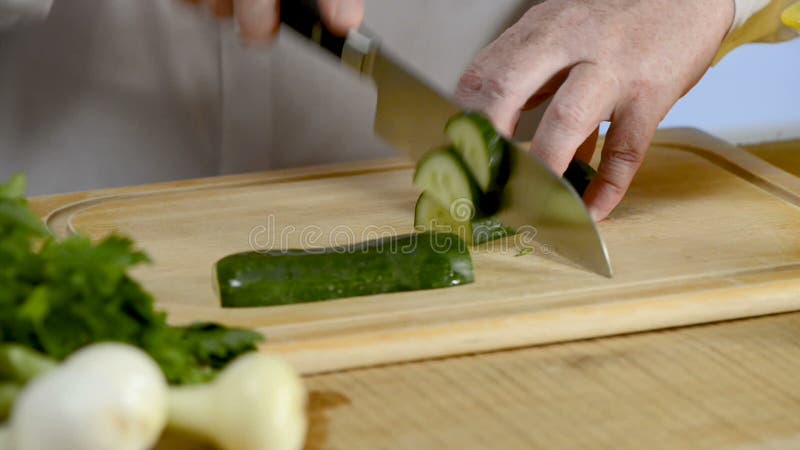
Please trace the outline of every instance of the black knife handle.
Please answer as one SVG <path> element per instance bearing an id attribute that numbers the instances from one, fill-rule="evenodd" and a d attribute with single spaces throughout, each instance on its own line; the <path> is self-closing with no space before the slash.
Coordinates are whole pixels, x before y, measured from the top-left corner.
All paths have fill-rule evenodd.
<path id="1" fill-rule="evenodd" d="M 337 36 L 330 32 L 323 22 L 318 4 L 318 0 L 280 0 L 280 18 L 281 22 L 287 25 L 302 35 L 313 41 L 323 48 L 334 54 L 337 57 L 341 57 L 345 43 L 346 38 Z"/>

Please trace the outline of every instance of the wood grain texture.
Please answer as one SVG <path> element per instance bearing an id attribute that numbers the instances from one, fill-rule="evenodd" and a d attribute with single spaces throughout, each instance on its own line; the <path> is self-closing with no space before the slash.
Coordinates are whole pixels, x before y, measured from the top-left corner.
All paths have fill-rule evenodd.
<path id="1" fill-rule="evenodd" d="M 800 312 L 746 320 L 542 346 L 444 359 L 347 371 L 305 377 L 311 393 L 308 450 L 369 449 L 601 449 L 655 449 L 748 450 L 800 448 L 800 385 L 795 374 L 800 373 Z M 788 171 L 800 175 L 800 142 L 758 146 L 749 150 Z M 33 205 L 44 213 L 80 197 L 93 198 L 94 192 L 33 199 Z M 158 450 L 197 450 L 209 448 L 171 435 L 158 446 Z M 140 188 L 127 188 L 113 194 L 137 192 Z"/>
<path id="2" fill-rule="evenodd" d="M 652 449 L 677 450 L 788 450 L 800 448 L 800 386 L 796 375 L 800 370 L 800 312 L 738 321 L 434 360 L 308 376 L 305 383 L 310 392 L 309 421 L 306 450 L 429 450 L 542 449 L 631 450 Z M 209 450 L 208 446 L 168 433 L 157 450 Z"/>
<path id="3" fill-rule="evenodd" d="M 660 147 L 688 150 L 741 177 L 765 190 L 794 204 L 800 206 L 800 179 L 796 175 L 745 149 L 737 147 L 711 135 L 700 132 L 696 130 L 681 128 L 659 130 L 656 134 L 652 145 Z"/>
<path id="4" fill-rule="evenodd" d="M 717 450 L 800 449 L 800 386 L 796 375 L 800 370 L 800 313 L 764 318 L 529 348 L 517 350 L 342 372 L 308 377 L 307 384 L 312 393 L 312 420 L 306 448 L 310 450 L 331 449 L 368 450 L 473 449 L 699 449 Z"/>
<path id="5" fill-rule="evenodd" d="M 746 150 L 764 160 L 783 170 L 796 176 L 800 176 L 800 141 L 784 141 L 786 142 L 765 143 L 746 147 Z"/>
<path id="6" fill-rule="evenodd" d="M 315 245 L 326 245 L 352 234 L 357 238 L 374 225 L 405 233 L 411 229 L 413 205 L 417 194 L 411 187 L 409 165 L 395 161 L 325 169 L 294 170 L 174 188 L 112 194 L 69 204 L 48 215 L 50 225 L 62 233 L 70 227 L 98 237 L 114 230 L 133 236 L 158 263 L 136 273 L 176 322 L 213 319 L 234 325 L 256 327 L 270 337 L 265 349 L 285 356 L 305 373 L 608 335 L 767 314 L 800 309 L 800 215 L 783 178 L 770 184 L 771 175 L 756 165 L 758 184 L 689 151 L 655 146 L 622 205 L 600 227 L 609 248 L 616 275 L 612 281 L 568 265 L 542 253 L 529 257 L 515 257 L 515 247 L 474 250 L 477 283 L 452 289 L 356 298 L 313 304 L 254 309 L 221 310 L 211 288 L 211 266 L 226 254 L 249 249 L 253 238 L 262 244 L 269 235 L 283 247 L 303 246 L 301 230 L 311 227 L 323 237 Z M 707 136 L 685 131 L 679 137 L 697 148 L 709 142 Z M 780 186 L 787 195 L 776 196 L 769 186 Z"/>

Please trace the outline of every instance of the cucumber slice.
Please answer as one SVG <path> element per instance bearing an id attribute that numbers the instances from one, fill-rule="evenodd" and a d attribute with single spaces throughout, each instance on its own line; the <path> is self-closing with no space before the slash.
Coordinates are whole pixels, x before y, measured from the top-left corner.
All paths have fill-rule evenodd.
<path id="1" fill-rule="evenodd" d="M 509 150 L 514 144 L 506 139 L 497 132 L 489 120 L 476 112 L 463 112 L 450 119 L 445 128 L 446 132 L 452 143 L 453 147 L 459 154 L 471 173 L 482 192 L 488 197 L 501 191 L 508 179 L 510 173 Z M 564 174 L 564 178 L 571 183 L 578 193 L 582 195 L 596 174 L 595 169 L 583 161 L 573 159 Z"/>
<path id="2" fill-rule="evenodd" d="M 459 221 L 452 218 L 450 210 L 442 205 L 427 193 L 423 192 L 417 200 L 415 211 L 415 229 L 428 230 L 439 232 L 449 232 L 457 235 L 470 245 L 479 245 L 493 240 L 511 236 L 516 233 L 512 228 L 504 226 L 498 219 L 490 217 L 470 221 Z"/>
<path id="3" fill-rule="evenodd" d="M 216 275 L 223 307 L 247 307 L 281 305 L 318 301 L 339 298 L 395 292 L 450 287 L 474 282 L 473 266 L 466 243 L 454 234 L 426 232 L 416 234 L 386 237 L 344 247 L 308 250 L 296 250 L 240 253 L 225 257 L 216 263 Z"/>
<path id="4" fill-rule="evenodd" d="M 414 185 L 431 196 L 440 204 L 451 211 L 455 219 L 461 222 L 468 221 L 476 216 L 481 205 L 481 192 L 458 154 L 451 148 L 439 148 L 429 152 L 418 162 L 414 176 Z"/>
<path id="5" fill-rule="evenodd" d="M 450 208 L 446 208 L 427 192 L 423 192 L 418 199 L 415 208 L 415 229 L 439 232 L 447 232 L 455 234 L 469 244 L 472 240 L 473 231 L 471 221 L 469 220 L 458 220 L 453 218 Z"/>
<path id="6" fill-rule="evenodd" d="M 455 149 L 460 155 L 476 180 L 477 184 L 483 192 L 487 192 L 502 189 L 508 179 L 510 171 L 507 142 L 495 129 L 490 121 L 478 113 L 472 112 L 463 112 L 450 119 L 446 125 L 445 131 Z"/>

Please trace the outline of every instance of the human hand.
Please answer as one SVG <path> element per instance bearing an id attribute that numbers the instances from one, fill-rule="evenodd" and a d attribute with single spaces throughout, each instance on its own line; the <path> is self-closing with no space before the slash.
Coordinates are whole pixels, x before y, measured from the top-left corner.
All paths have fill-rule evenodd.
<path id="1" fill-rule="evenodd" d="M 280 22 L 279 8 L 280 0 L 184 0 L 192 3 L 204 5 L 215 15 L 219 17 L 234 17 L 239 26 L 239 33 L 243 40 L 250 42 L 263 42 L 272 40 L 276 35 Z M 358 27 L 364 15 L 364 0 L 318 0 L 321 14 L 325 23 L 332 33 L 343 36 L 351 29 Z"/>
<path id="2" fill-rule="evenodd" d="M 552 97 L 531 144 L 531 150 L 560 175 L 574 156 L 588 163 L 594 152 L 598 124 L 606 119 L 611 121 L 597 174 L 584 195 L 590 213 L 597 220 L 604 219 L 622 199 L 641 163 L 658 124 L 670 109 L 705 73 L 730 26 L 734 15 L 734 0 L 546 0 L 532 8 L 513 26 L 480 53 L 463 75 L 455 96 L 463 108 L 485 112 L 503 134 L 513 135 L 521 110 L 532 109 Z"/>

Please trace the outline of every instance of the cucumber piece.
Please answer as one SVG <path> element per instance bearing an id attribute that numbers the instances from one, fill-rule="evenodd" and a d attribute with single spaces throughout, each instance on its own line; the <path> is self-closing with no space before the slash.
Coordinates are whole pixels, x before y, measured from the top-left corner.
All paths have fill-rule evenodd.
<path id="1" fill-rule="evenodd" d="M 470 170 L 482 192 L 488 192 L 502 189 L 509 177 L 510 169 L 508 154 L 509 150 L 508 143 L 495 129 L 491 122 L 479 113 L 471 112 L 463 112 L 450 119 L 446 125 L 445 131 L 455 149 L 461 156 L 467 166 Z"/>
<path id="2" fill-rule="evenodd" d="M 453 147 L 459 154 L 471 173 L 483 194 L 484 209 L 490 209 L 497 201 L 508 179 L 510 172 L 510 159 L 508 155 L 510 150 L 515 144 L 501 136 L 495 129 L 489 120 L 476 112 L 463 112 L 450 119 L 446 126 L 445 130 L 452 143 Z M 582 161 L 573 159 L 563 177 L 571 183 L 579 194 L 583 195 L 591 179 L 596 175 L 596 171 L 589 165 Z M 493 211 L 483 211 L 490 215 Z"/>
<path id="3" fill-rule="evenodd" d="M 480 190 L 459 155 L 451 148 L 440 148 L 429 151 L 417 164 L 413 182 L 416 187 L 432 196 L 439 204 L 452 211 L 457 221 L 468 221 L 478 215 L 481 208 L 482 196 Z"/>
<path id="4" fill-rule="evenodd" d="M 428 230 L 439 232 L 448 232 L 456 234 L 470 245 L 479 245 L 493 240 L 511 236 L 516 233 L 513 229 L 502 224 L 498 219 L 491 217 L 479 219 L 472 221 L 460 221 L 453 219 L 449 209 L 444 207 L 429 194 L 424 192 L 418 198 L 415 209 L 415 229 Z"/>
<path id="5" fill-rule="evenodd" d="M 415 229 L 422 230 L 440 232 L 447 232 L 455 234 L 469 244 L 472 240 L 473 231 L 471 220 L 460 220 L 454 219 L 450 208 L 446 208 L 427 192 L 423 192 L 417 200 L 415 208 Z"/>
<path id="6" fill-rule="evenodd" d="M 592 166 L 578 159 L 573 159 L 565 172 L 563 176 L 575 189 L 579 195 L 583 195 L 592 179 L 596 176 L 597 172 Z"/>
<path id="7" fill-rule="evenodd" d="M 474 281 L 472 262 L 465 242 L 456 235 L 448 233 L 423 232 L 415 234 L 376 239 L 349 246 L 320 249 L 238 253 L 225 257 L 216 263 L 216 275 L 223 307 L 248 307 L 282 305 L 394 292 L 441 288 L 466 284 Z"/>

